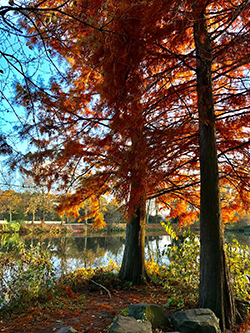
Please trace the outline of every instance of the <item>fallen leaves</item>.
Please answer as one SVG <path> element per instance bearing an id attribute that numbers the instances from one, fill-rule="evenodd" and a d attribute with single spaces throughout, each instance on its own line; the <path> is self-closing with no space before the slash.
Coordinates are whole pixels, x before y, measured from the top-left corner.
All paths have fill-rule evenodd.
<path id="1" fill-rule="evenodd" d="M 83 295 L 75 291 L 73 300 L 72 296 L 61 298 L 59 302 L 63 302 L 63 309 L 56 309 L 48 305 L 37 305 L 37 308 L 33 307 L 28 309 L 23 313 L 10 316 L 8 321 L 5 317 L 1 323 L 1 328 L 0 332 L 9 333 L 22 333 L 26 332 L 41 333 L 49 333 L 53 332 L 55 327 L 66 326 L 71 326 L 78 331 L 83 333 L 87 332 L 96 333 L 105 332 L 107 328 L 113 321 L 120 311 L 130 306 L 130 304 L 143 302 L 165 304 L 168 296 L 162 292 L 162 287 L 141 288 L 140 287 L 127 290 L 112 290 L 112 296 L 111 300 L 106 294 L 101 295 L 100 291 L 94 292 L 85 292 L 85 300 L 84 307 L 80 304 L 79 300 Z M 72 301 L 74 304 L 74 309 L 72 309 Z M 78 303 L 79 308 L 76 307 Z"/>

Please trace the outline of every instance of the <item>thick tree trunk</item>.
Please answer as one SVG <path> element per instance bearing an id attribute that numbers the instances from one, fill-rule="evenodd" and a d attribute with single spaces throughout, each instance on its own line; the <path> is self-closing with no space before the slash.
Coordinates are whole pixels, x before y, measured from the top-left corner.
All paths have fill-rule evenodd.
<path id="1" fill-rule="evenodd" d="M 146 213 L 146 202 L 144 197 L 142 197 L 135 211 L 135 215 L 132 215 L 129 223 L 127 223 L 126 236 L 125 246 L 121 268 L 119 274 L 120 279 L 131 282 L 136 285 L 144 284 L 146 279 L 148 279 L 146 271 L 145 262 L 145 235 Z"/>
<path id="2" fill-rule="evenodd" d="M 230 284 L 229 273 L 225 252 L 223 227 L 221 213 L 217 152 L 215 122 L 214 108 L 212 88 L 211 63 L 212 58 L 210 41 L 206 24 L 205 11 L 204 9 L 194 26 L 194 31 L 197 61 L 197 80 L 199 123 L 200 166 L 201 182 L 200 223 L 200 239 L 201 243 L 200 262 L 200 282 L 199 301 L 198 306 L 209 308 L 213 311 L 220 320 L 221 329 L 224 330 L 233 326 L 235 322 L 235 307 L 232 288 Z"/>

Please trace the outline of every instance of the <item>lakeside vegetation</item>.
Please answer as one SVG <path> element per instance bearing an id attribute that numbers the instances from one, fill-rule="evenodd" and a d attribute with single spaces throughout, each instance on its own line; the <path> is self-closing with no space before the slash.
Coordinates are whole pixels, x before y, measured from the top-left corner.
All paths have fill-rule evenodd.
<path id="1" fill-rule="evenodd" d="M 21 235 L 28 235 L 33 236 L 31 235 L 49 234 L 53 236 L 63 234 L 70 234 L 74 231 L 71 227 L 67 226 L 57 225 L 47 226 L 43 223 L 37 225 L 33 225 L 27 224 L 24 222 L 19 222 L 13 221 L 11 222 L 3 223 L 1 226 L 0 231 L 0 235 L 3 234 L 9 234 L 18 233 Z"/>
<path id="2" fill-rule="evenodd" d="M 115 223 L 107 224 L 102 229 L 96 230 L 92 228 L 92 223 L 86 224 L 80 223 L 68 224 L 57 221 L 57 223 L 53 225 L 54 221 L 49 222 L 45 222 L 35 223 L 34 224 L 22 221 L 14 221 L 10 222 L 4 221 L 4 223 L 0 223 L 0 234 L 7 234 L 18 233 L 21 235 L 29 235 L 31 236 L 43 234 L 57 235 L 64 234 L 70 234 L 74 232 L 86 234 L 105 235 L 109 235 L 126 234 L 126 224 L 122 222 L 123 223 Z M 153 222 L 146 224 L 146 229 L 145 227 L 147 233 L 161 233 L 165 231 L 169 234 L 172 235 L 171 231 L 173 227 L 179 234 L 183 232 L 181 227 L 180 229 L 177 223 L 173 219 L 172 223 L 168 221 L 161 221 L 161 223 L 155 223 Z M 249 234 L 250 232 L 250 223 L 249 218 L 250 217 L 246 216 L 237 222 L 231 223 L 227 223 L 225 226 L 225 231 L 230 231 Z M 189 226 L 192 231 L 198 233 L 199 231 L 199 223 L 196 223 L 190 226 Z M 150 216 L 148 220 L 155 221 L 160 221 L 161 216 Z"/>
<path id="3" fill-rule="evenodd" d="M 119 266 L 112 260 L 107 266 L 95 269 L 91 268 L 81 268 L 57 278 L 51 259 L 51 254 L 39 244 L 35 247 L 25 248 L 21 242 L 18 246 L 10 247 L 8 252 L 0 253 L 0 316 L 11 319 L 13 314 L 18 315 L 28 310 L 31 306 L 40 309 L 50 309 L 54 311 L 71 307 L 75 309 L 79 307 L 84 308 L 86 294 L 90 291 L 104 294 L 108 296 L 108 292 L 116 293 L 133 288 L 133 283 L 121 281 L 118 276 Z M 158 265 L 153 259 L 145 264 L 152 283 L 144 287 L 153 292 L 154 287 L 161 288 L 162 292 L 167 298 L 164 306 L 166 310 L 173 311 L 195 307 L 198 299 L 199 267 L 199 238 L 188 229 L 184 233 L 181 241 L 176 237 L 172 244 L 166 247 L 160 256 L 167 256 L 170 261 L 169 265 Z M 250 273 L 250 255 L 247 247 L 241 245 L 236 241 L 226 247 L 229 260 L 230 271 L 234 282 L 234 293 L 237 298 L 250 299 L 250 291 L 248 277 Z M 4 273 L 7 269 L 9 272 L 8 281 Z M 78 295 L 79 306 L 74 295 Z"/>

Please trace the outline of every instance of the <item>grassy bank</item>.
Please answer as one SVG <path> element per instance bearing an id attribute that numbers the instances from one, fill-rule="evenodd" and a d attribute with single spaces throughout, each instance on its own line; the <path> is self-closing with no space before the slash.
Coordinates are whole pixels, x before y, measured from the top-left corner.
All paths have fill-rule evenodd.
<path id="1" fill-rule="evenodd" d="M 73 232 L 73 229 L 67 226 L 61 225 L 52 225 L 52 226 L 41 223 L 42 224 L 35 224 L 33 225 L 22 222 L 12 221 L 14 222 L 10 222 L 3 224 L 1 224 L 0 230 L 0 234 L 9 234 L 18 233 L 21 235 L 31 235 L 29 236 L 35 235 L 48 234 L 52 235 L 69 234 Z"/>
<path id="2" fill-rule="evenodd" d="M 110 262 L 108 266 L 95 269 L 87 268 L 81 268 L 63 275 L 59 279 L 55 277 L 55 272 L 49 252 L 43 249 L 41 245 L 27 249 L 22 244 L 5 253 L 1 253 L 0 260 L 0 321 L 3 328 L 9 333 L 29 331 L 36 333 L 48 333 L 53 331 L 55 320 L 62 321 L 80 331 L 103 332 L 110 325 L 119 313 L 124 313 L 130 304 L 139 302 L 156 303 L 162 306 L 165 312 L 171 313 L 177 310 L 195 307 L 198 299 L 199 269 L 199 240 L 195 234 L 188 231 L 183 234 L 183 243 L 178 240 L 168 247 L 162 255 L 169 258 L 171 264 L 160 266 L 153 261 L 147 263 L 147 270 L 152 282 L 143 286 L 137 287 L 128 282 L 121 281 L 118 276 L 119 266 L 114 262 Z M 237 298 L 250 299 L 250 293 L 247 275 L 250 275 L 250 255 L 246 248 L 235 241 L 232 245 L 227 245 L 227 250 L 232 278 L 234 282 L 234 293 Z M 6 279 L 6 269 L 9 273 L 9 283 Z M 15 260 L 13 251 L 19 253 Z M 88 327 L 93 321 L 96 326 Z M 80 321 L 73 321 L 74 317 Z"/>

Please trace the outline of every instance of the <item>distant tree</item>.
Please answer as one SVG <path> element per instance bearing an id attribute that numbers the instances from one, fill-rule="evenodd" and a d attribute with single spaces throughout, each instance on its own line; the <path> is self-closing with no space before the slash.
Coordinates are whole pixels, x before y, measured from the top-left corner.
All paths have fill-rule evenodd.
<path id="1" fill-rule="evenodd" d="M 104 215 L 104 219 L 107 224 L 117 224 L 123 222 L 124 213 L 123 212 L 123 206 L 119 206 L 114 199 L 112 201 L 107 203 L 106 207 L 106 211 Z"/>
<path id="2" fill-rule="evenodd" d="M 1 213 L 8 212 L 9 217 L 9 221 L 12 222 L 12 216 L 13 212 L 15 212 L 17 207 L 20 200 L 18 195 L 16 194 L 14 190 L 6 190 L 4 191 L 0 190 L 0 209 Z"/>

